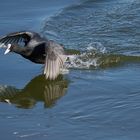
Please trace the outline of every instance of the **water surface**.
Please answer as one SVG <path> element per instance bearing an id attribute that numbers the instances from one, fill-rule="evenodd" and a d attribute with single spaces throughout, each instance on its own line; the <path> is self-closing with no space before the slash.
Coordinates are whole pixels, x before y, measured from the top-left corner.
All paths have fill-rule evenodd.
<path id="1" fill-rule="evenodd" d="M 139 72 L 140 66 L 140 4 L 139 0 L 92 0 L 72 1 L 68 0 L 52 1 L 31 1 L 24 0 L 20 2 L 17 1 L 1 0 L 0 19 L 0 35 L 19 30 L 33 30 L 39 32 L 41 35 L 57 41 L 64 44 L 66 48 L 76 49 L 82 52 L 76 59 L 72 59 L 71 63 L 67 64 L 70 68 L 69 74 L 62 76 L 61 74 L 56 81 L 51 82 L 45 80 L 42 74 L 42 66 L 34 64 L 15 54 L 3 55 L 4 50 L 0 49 L 0 130 L 1 138 L 9 140 L 22 139 L 32 140 L 37 139 L 46 140 L 44 139 L 54 140 L 58 139 L 75 140 L 97 140 L 113 140 L 117 139 L 122 140 L 138 140 L 140 136 L 139 132 L 140 128 L 140 74 Z"/>

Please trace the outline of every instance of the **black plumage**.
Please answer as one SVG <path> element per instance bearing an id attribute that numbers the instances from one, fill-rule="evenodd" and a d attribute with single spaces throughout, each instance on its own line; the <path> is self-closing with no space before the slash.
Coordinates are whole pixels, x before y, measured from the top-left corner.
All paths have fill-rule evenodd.
<path id="1" fill-rule="evenodd" d="M 65 55 L 63 46 L 51 40 L 46 39 L 40 36 L 38 33 L 25 31 L 20 31 L 22 32 L 17 32 L 11 33 L 7 35 L 0 38 L 0 43 L 5 46 L 6 49 L 5 54 L 9 52 L 14 52 L 35 63 L 44 64 L 45 64 L 44 73 L 45 74 L 47 79 L 53 80 L 60 74 L 60 70 L 62 69 L 67 57 Z"/>

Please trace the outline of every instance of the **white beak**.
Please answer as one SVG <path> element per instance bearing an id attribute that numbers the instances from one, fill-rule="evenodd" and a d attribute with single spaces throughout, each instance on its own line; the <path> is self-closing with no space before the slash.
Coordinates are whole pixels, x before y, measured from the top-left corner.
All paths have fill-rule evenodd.
<path id="1" fill-rule="evenodd" d="M 9 53 L 10 52 L 11 44 L 8 44 L 6 51 L 4 53 L 5 55 Z"/>

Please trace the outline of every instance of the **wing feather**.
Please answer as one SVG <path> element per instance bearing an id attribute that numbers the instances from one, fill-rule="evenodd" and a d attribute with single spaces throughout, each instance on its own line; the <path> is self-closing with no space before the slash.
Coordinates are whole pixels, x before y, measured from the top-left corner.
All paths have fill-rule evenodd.
<path id="1" fill-rule="evenodd" d="M 14 32 L 0 38 L 0 43 L 4 43 L 6 45 L 10 43 L 11 44 L 15 44 L 13 43 L 17 44 L 21 45 L 18 43 L 21 43 L 25 45 L 25 41 L 27 43 L 33 38 L 35 34 L 36 34 L 38 33 L 30 32 L 22 31 L 20 32 Z"/>
<path id="2" fill-rule="evenodd" d="M 60 73 L 60 69 L 64 67 L 63 66 L 65 62 L 65 60 L 66 60 L 64 55 L 60 55 L 62 56 L 59 56 L 55 59 L 57 60 L 52 60 L 48 57 L 46 57 L 46 59 L 44 73 L 46 77 L 46 79 L 54 80 Z"/>
<path id="3" fill-rule="evenodd" d="M 66 60 L 66 56 L 65 56 L 63 48 L 60 45 L 56 44 L 53 41 L 53 44 L 52 44 L 48 47 L 47 48 L 46 54 L 47 52 L 46 58 L 44 72 L 46 79 L 48 79 L 53 80 L 57 78 L 57 77 L 60 73 L 61 68 L 63 68 L 63 66 Z"/>

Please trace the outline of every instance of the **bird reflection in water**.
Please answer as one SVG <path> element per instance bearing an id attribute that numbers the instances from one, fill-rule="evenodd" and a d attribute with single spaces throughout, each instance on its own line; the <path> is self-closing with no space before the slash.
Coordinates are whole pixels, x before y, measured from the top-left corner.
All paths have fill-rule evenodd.
<path id="1" fill-rule="evenodd" d="M 66 92 L 69 84 L 68 80 L 64 79 L 62 75 L 58 76 L 59 77 L 55 80 L 54 81 L 46 80 L 43 75 L 39 75 L 31 80 L 23 89 L 18 89 L 14 87 L 8 86 L 4 86 L 0 85 L 0 102 L 5 102 L 10 104 L 14 104 L 16 107 L 21 108 L 27 108 L 25 109 L 33 108 L 36 104 L 38 102 L 44 102 L 44 107 L 47 108 L 53 107 L 58 99 L 65 95 Z"/>

